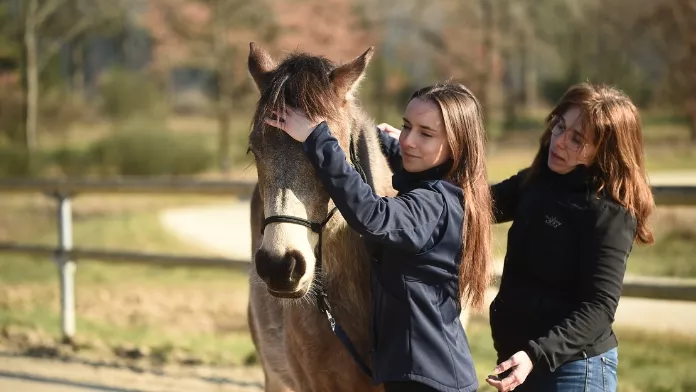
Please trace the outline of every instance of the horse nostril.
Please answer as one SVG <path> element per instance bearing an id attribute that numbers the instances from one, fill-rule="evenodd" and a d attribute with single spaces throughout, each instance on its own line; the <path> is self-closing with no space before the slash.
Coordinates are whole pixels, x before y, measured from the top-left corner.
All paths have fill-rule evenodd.
<path id="1" fill-rule="evenodd" d="M 296 251 L 289 251 L 281 258 L 275 257 L 271 254 L 263 249 L 259 249 L 256 253 L 254 258 L 256 271 L 258 275 L 268 286 L 277 290 L 293 290 L 297 284 L 304 275 L 306 270 L 306 261 L 300 252 Z"/>
<path id="2" fill-rule="evenodd" d="M 254 258 L 254 262 L 255 266 L 258 276 L 262 278 L 268 284 L 273 274 L 274 276 L 274 267 L 273 256 L 263 249 L 259 249 L 256 253 Z"/>
<path id="3" fill-rule="evenodd" d="M 285 259 L 288 259 L 289 271 L 289 275 L 291 282 L 298 283 L 305 273 L 306 269 L 306 262 L 302 254 L 297 251 L 291 251 L 285 254 Z"/>

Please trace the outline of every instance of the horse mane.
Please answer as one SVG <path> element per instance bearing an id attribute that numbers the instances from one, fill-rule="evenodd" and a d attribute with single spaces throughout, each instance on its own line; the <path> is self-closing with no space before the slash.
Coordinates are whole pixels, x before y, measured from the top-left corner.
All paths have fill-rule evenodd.
<path id="1" fill-rule="evenodd" d="M 337 97 L 332 87 L 330 74 L 338 66 L 324 57 L 311 55 L 301 52 L 295 52 L 288 55 L 273 72 L 267 83 L 260 91 L 260 96 L 254 116 L 254 125 L 263 130 L 263 118 L 274 117 L 273 111 L 282 111 L 289 107 L 302 109 L 310 119 L 335 117 L 338 112 Z"/>

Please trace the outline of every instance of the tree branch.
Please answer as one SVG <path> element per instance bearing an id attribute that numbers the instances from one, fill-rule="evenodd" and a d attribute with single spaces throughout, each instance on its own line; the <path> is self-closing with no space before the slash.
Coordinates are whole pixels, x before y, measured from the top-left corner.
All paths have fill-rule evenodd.
<path id="1" fill-rule="evenodd" d="M 213 34 L 205 28 L 192 28 L 191 22 L 181 15 L 181 13 L 177 11 L 170 6 L 165 6 L 164 15 L 168 26 L 176 36 L 187 41 L 210 42 Z"/>
<path id="2" fill-rule="evenodd" d="M 231 12 L 236 12 L 242 7 L 248 4 L 252 7 L 257 7 L 258 5 L 254 3 L 249 3 L 245 0 L 229 0 L 221 2 L 218 0 L 215 2 L 218 3 L 217 7 L 217 11 L 224 15 L 228 15 Z"/>
<path id="3" fill-rule="evenodd" d="M 678 37 L 685 41 L 689 38 L 689 34 L 687 30 L 687 25 L 684 16 L 680 10 L 680 6 L 677 2 L 673 2 L 670 7 L 672 12 L 672 19 L 674 22 L 676 29 L 681 37 Z M 692 19 L 692 23 L 694 22 Z"/>
<path id="4" fill-rule="evenodd" d="M 60 39 L 51 43 L 46 50 L 43 51 L 42 59 L 38 61 L 38 66 L 39 72 L 42 72 L 48 65 L 50 61 L 60 50 L 64 45 L 68 43 L 92 26 L 91 20 L 85 18 L 76 24 Z"/>
<path id="5" fill-rule="evenodd" d="M 67 0 L 50 0 L 42 5 L 43 6 L 38 9 L 35 18 L 35 24 L 37 27 L 42 25 L 45 20 L 56 12 L 59 8 L 67 3 Z"/>

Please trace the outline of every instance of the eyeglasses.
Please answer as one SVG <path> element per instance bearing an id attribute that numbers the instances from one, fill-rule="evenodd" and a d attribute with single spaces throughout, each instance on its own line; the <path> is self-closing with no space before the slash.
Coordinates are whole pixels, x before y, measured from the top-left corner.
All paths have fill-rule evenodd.
<path id="1" fill-rule="evenodd" d="M 571 130 L 571 132 L 567 132 L 565 121 L 563 117 L 556 115 L 552 115 L 550 123 L 551 127 L 551 133 L 556 136 L 560 136 L 565 134 L 565 143 L 566 147 L 572 151 L 576 152 L 582 149 L 586 144 L 586 142 L 583 136 L 579 131 L 575 130 Z M 568 135 L 572 135 L 571 136 L 569 141 Z"/>

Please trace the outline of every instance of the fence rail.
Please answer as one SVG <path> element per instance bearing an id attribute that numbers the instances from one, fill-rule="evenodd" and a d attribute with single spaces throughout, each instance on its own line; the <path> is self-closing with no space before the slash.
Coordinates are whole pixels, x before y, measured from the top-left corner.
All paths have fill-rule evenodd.
<path id="1" fill-rule="evenodd" d="M 136 252 L 114 251 L 73 247 L 72 234 L 72 216 L 71 199 L 80 194 L 124 194 L 201 195 L 249 197 L 253 191 L 256 181 L 207 181 L 168 179 L 124 179 L 99 181 L 87 180 L 56 180 L 10 179 L 0 181 L 0 193 L 43 193 L 57 200 L 58 243 L 56 247 L 8 242 L 0 242 L 0 253 L 17 253 L 51 257 L 59 266 L 61 295 L 61 325 L 64 340 L 70 341 L 75 333 L 74 277 L 77 259 L 96 259 L 113 262 L 144 262 L 168 266 L 219 267 L 246 270 L 249 266 L 249 260 Z M 648 277 L 626 277 L 622 294 L 626 296 L 661 299 L 696 301 L 696 279 L 683 279 Z M 664 206 L 696 206 L 696 186 L 654 186 L 652 190 L 657 204 Z"/>
<path id="2" fill-rule="evenodd" d="M 243 270 L 247 270 L 250 264 L 248 260 L 242 260 L 219 257 L 205 257 L 190 255 L 181 255 L 154 253 L 132 252 L 77 248 L 70 250 L 61 251 L 55 247 L 46 245 L 31 245 L 8 242 L 0 242 L 0 253 L 11 253 L 51 257 L 55 258 L 62 257 L 73 260 L 82 259 L 87 259 L 100 260 L 112 262 L 131 262 L 138 261 L 147 263 L 173 267 L 180 266 L 215 267 L 220 267 Z"/>
<path id="3" fill-rule="evenodd" d="M 208 181 L 161 179 L 120 179 L 99 181 L 87 180 L 51 180 L 29 179 L 11 179 L 9 180 L 0 180 L 0 193 L 22 193 L 39 192 L 55 195 L 59 194 L 72 195 L 83 193 L 122 194 L 165 194 L 169 195 L 178 194 L 230 196 L 250 196 L 257 182 L 248 180 L 220 181 Z M 662 185 L 652 187 L 653 194 L 657 205 L 672 206 L 681 205 L 696 206 L 696 185 Z"/>
<path id="4" fill-rule="evenodd" d="M 119 179 L 98 181 L 90 180 L 53 180 L 31 179 L 10 179 L 8 180 L 0 180 L 0 193 L 26 193 L 37 192 L 55 195 L 74 195 L 82 193 L 99 194 L 161 194 L 172 195 L 176 194 L 233 196 L 251 196 L 256 182 L 245 180 L 223 181 L 208 181 L 169 179 Z"/>

